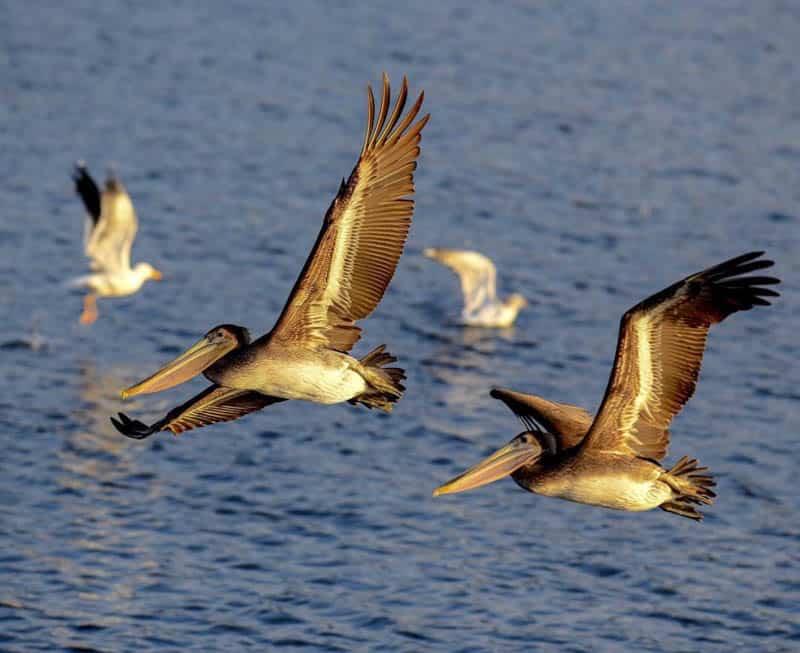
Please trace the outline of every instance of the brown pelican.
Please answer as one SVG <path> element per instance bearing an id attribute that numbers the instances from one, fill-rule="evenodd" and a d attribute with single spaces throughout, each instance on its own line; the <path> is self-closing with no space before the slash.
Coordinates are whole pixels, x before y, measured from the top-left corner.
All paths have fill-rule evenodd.
<path id="1" fill-rule="evenodd" d="M 130 251 L 138 229 L 138 222 L 130 197 L 119 179 L 110 174 L 101 193 L 84 164 L 80 161 L 76 166 L 73 176 L 76 190 L 82 199 L 87 212 L 84 241 L 85 253 L 91 260 L 92 274 L 74 279 L 69 285 L 89 288 L 90 293 L 85 296 L 83 312 L 79 319 L 82 324 L 92 324 L 97 318 L 96 297 L 127 296 L 137 292 L 147 279 L 161 280 L 162 274 L 148 263 L 141 262 L 131 269 L 130 262 Z"/>
<path id="2" fill-rule="evenodd" d="M 402 119 L 408 91 L 406 78 L 390 115 L 390 83 L 384 73 L 382 97 L 376 121 L 373 92 L 368 85 L 368 113 L 366 133 L 360 156 L 348 180 L 344 181 L 326 214 L 318 238 L 274 328 L 252 343 L 246 328 L 226 324 L 211 329 L 198 343 L 150 377 L 123 392 L 123 398 L 136 394 L 157 392 L 183 382 L 202 372 L 214 384 L 149 427 L 122 414 L 111 422 L 125 435 L 139 439 L 161 430 L 181 431 L 221 421 L 232 420 L 286 398 L 329 404 L 346 401 L 389 412 L 403 393 L 404 370 L 384 366 L 397 360 L 380 346 L 359 360 L 347 354 L 360 337 L 361 329 L 354 323 L 373 313 L 391 280 L 404 247 L 413 214 L 414 171 L 420 150 L 421 131 L 430 117 L 426 115 L 413 124 L 422 106 L 423 92 Z"/>
<path id="3" fill-rule="evenodd" d="M 710 505 L 714 497 L 712 476 L 696 460 L 683 457 L 667 471 L 658 463 L 666 454 L 669 441 L 669 423 L 694 393 L 709 328 L 733 313 L 771 304 L 765 297 L 777 297 L 778 293 L 764 286 L 780 283 L 778 278 L 742 275 L 774 265 L 772 261 L 759 258 L 764 252 L 747 253 L 690 276 L 635 305 L 622 317 L 615 361 L 602 404 L 594 419 L 580 408 L 558 404 L 506 390 L 494 390 L 491 395 L 504 401 L 522 420 L 527 429 L 489 457 L 434 491 L 434 496 L 472 489 L 510 475 L 523 488 L 535 493 L 619 510 L 638 511 L 658 508 L 697 520 L 703 519 L 697 505 Z"/>
<path id="4" fill-rule="evenodd" d="M 461 315 L 463 325 L 482 327 L 508 327 L 512 325 L 521 309 L 528 305 L 527 299 L 515 292 L 504 301 L 496 297 L 496 269 L 492 261 L 484 255 L 475 251 L 443 249 L 439 248 L 425 248 L 424 255 L 437 261 L 455 271 L 460 279 L 464 305 Z"/>

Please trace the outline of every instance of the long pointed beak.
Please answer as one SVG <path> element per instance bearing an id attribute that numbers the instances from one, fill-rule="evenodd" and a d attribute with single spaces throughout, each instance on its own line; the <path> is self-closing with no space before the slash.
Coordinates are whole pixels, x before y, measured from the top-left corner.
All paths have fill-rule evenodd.
<path id="1" fill-rule="evenodd" d="M 236 347 L 236 343 L 211 344 L 207 338 L 203 338 L 181 355 L 144 380 L 120 393 L 123 399 L 139 394 L 155 393 L 173 387 L 190 379 L 200 373 L 220 358 Z"/>
<path id="2" fill-rule="evenodd" d="M 542 453 L 541 447 L 536 443 L 515 438 L 507 445 L 463 473 L 437 488 L 433 492 L 433 496 L 467 491 L 498 480 L 511 474 L 524 465 L 534 462 Z"/>

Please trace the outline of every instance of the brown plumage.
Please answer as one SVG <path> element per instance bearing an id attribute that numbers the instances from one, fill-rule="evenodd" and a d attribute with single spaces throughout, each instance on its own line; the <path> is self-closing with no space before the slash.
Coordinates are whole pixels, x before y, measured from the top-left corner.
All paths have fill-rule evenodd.
<path id="1" fill-rule="evenodd" d="M 247 414 L 261 409 L 271 404 L 285 401 L 279 398 L 266 396 L 258 392 L 225 388 L 213 384 L 183 404 L 173 409 L 162 419 L 149 426 L 137 421 L 132 420 L 122 413 L 119 414 L 119 419 L 111 418 L 112 422 L 118 430 L 135 439 L 142 439 L 156 432 L 169 430 L 176 435 L 192 429 L 216 423 L 235 420 Z"/>
<path id="2" fill-rule="evenodd" d="M 422 131 L 430 115 L 417 119 L 424 97 L 423 92 L 403 117 L 408 91 L 406 78 L 391 112 L 389 77 L 384 74 L 381 102 L 376 121 L 374 95 L 368 85 L 368 123 L 359 159 L 348 180 L 342 183 L 326 214 L 317 240 L 272 331 L 251 343 L 245 329 L 230 324 L 213 328 L 192 348 L 151 377 L 124 392 L 123 396 L 164 390 L 201 372 L 215 384 L 150 427 L 121 415 L 113 424 L 126 435 L 139 439 L 159 430 L 178 432 L 217 422 L 230 420 L 284 399 L 299 399 L 329 404 L 347 401 L 389 411 L 403 393 L 404 370 L 385 366 L 397 360 L 381 345 L 359 360 L 347 354 L 362 334 L 356 323 L 374 311 L 392 278 L 405 245 L 413 213 L 414 174 Z"/>
<path id="3" fill-rule="evenodd" d="M 392 278 L 406 241 L 413 213 L 414 201 L 406 197 L 414 193 L 413 173 L 420 150 L 421 131 L 430 119 L 428 114 L 409 128 L 421 108 L 424 92 L 418 98 L 403 120 L 399 121 L 407 98 L 407 82 L 405 77 L 390 119 L 386 121 L 390 100 L 389 80 L 384 73 L 383 93 L 378 121 L 374 122 L 374 99 L 372 91 L 368 86 L 368 117 L 366 133 L 359 160 L 347 182 L 343 182 L 336 197 L 327 212 L 317 241 L 291 293 L 281 316 L 268 337 L 276 342 L 316 344 L 344 352 L 348 352 L 360 337 L 361 329 L 353 324 L 374 311 Z"/>
<path id="4" fill-rule="evenodd" d="M 775 291 L 760 286 L 778 284 L 778 280 L 771 277 L 741 276 L 774 265 L 770 260 L 757 260 L 764 252 L 753 252 L 732 259 L 686 278 L 645 300 L 626 312 L 621 321 L 616 357 L 603 401 L 583 447 L 601 451 L 611 451 L 660 460 L 666 453 L 669 441 L 668 426 L 692 395 L 696 387 L 709 327 L 720 322 L 732 313 L 770 304 L 766 297 L 779 296 Z"/>
<path id="5" fill-rule="evenodd" d="M 514 391 L 502 388 L 494 388 L 490 394 L 493 398 L 503 401 L 522 422 L 528 431 L 537 431 L 549 433 L 558 438 L 558 449 L 566 449 L 576 446 L 584 437 L 592 424 L 593 416 L 586 410 L 577 406 L 550 401 L 537 396 Z"/>
<path id="6" fill-rule="evenodd" d="M 594 420 L 582 409 L 507 390 L 494 390 L 491 395 L 505 402 L 522 420 L 528 430 L 493 455 L 437 489 L 434 495 L 468 490 L 510 474 L 521 487 L 540 494 L 622 510 L 647 510 L 655 507 L 697 520 L 703 518 L 697 506 L 712 504 L 714 479 L 696 460 L 683 457 L 668 471 L 658 463 L 666 454 L 669 441 L 669 424 L 695 390 L 709 327 L 733 313 L 771 304 L 766 298 L 778 296 L 777 292 L 765 287 L 779 283 L 774 277 L 742 275 L 772 266 L 772 261 L 761 259 L 762 251 L 739 256 L 686 278 L 634 306 L 622 318 L 615 361 L 604 399 Z"/>

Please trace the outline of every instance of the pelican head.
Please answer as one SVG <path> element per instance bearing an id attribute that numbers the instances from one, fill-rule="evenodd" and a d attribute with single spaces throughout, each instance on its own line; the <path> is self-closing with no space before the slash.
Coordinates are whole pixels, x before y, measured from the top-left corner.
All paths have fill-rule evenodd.
<path id="1" fill-rule="evenodd" d="M 232 351 L 250 343 L 250 336 L 248 330 L 241 326 L 224 324 L 212 328 L 200 340 L 178 357 L 144 380 L 121 392 L 122 399 L 139 394 L 155 393 L 175 386 L 192 378 Z"/>
<path id="2" fill-rule="evenodd" d="M 423 250 L 423 255 L 430 259 L 435 260 L 445 265 L 452 267 L 459 257 L 471 254 L 471 252 L 465 251 L 453 250 L 441 248 L 428 247 Z"/>
<path id="3" fill-rule="evenodd" d="M 528 306 L 529 304 L 528 300 L 525 297 L 518 293 L 512 293 L 508 298 L 506 303 L 510 306 L 514 307 L 518 311 Z"/>
<path id="4" fill-rule="evenodd" d="M 153 280 L 160 280 L 164 277 L 161 272 L 150 264 L 145 262 L 140 262 L 134 268 L 134 273 L 146 281 L 148 279 Z"/>
<path id="5" fill-rule="evenodd" d="M 124 186 L 118 176 L 114 167 L 110 166 L 107 173 L 107 177 L 105 183 L 105 190 L 114 193 L 119 193 L 126 192 Z"/>
<path id="6" fill-rule="evenodd" d="M 433 496 L 467 491 L 498 480 L 512 474 L 520 468 L 535 464 L 543 454 L 543 449 L 536 435 L 529 431 L 525 431 L 514 438 L 506 445 L 463 473 L 447 482 L 434 490 Z"/>

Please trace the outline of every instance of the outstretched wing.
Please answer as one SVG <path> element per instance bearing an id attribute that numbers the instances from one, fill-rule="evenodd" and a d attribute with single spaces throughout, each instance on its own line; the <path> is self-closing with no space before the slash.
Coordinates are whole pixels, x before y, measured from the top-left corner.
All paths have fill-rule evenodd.
<path id="1" fill-rule="evenodd" d="M 752 252 L 729 260 L 691 276 L 646 299 L 628 311 L 622 318 L 615 361 L 603 401 L 593 424 L 581 446 L 595 450 L 620 452 L 658 460 L 666 454 L 669 441 L 668 426 L 694 392 L 701 365 L 709 326 L 720 322 L 733 313 L 771 304 L 765 297 L 776 297 L 778 293 L 762 286 L 777 284 L 780 280 L 770 277 L 741 275 L 773 266 L 773 262 L 759 258 L 764 252 Z"/>
<path id="2" fill-rule="evenodd" d="M 101 201 L 100 192 L 97 186 L 84 163 L 80 160 L 75 167 L 72 178 L 75 185 L 75 190 L 82 200 L 86 210 L 86 217 L 84 225 L 84 248 L 88 257 L 88 244 L 92 234 L 100 218 L 101 210 Z"/>
<path id="3" fill-rule="evenodd" d="M 574 447 L 579 444 L 589 430 L 593 420 L 592 415 L 584 409 L 577 406 L 549 401 L 538 396 L 526 394 L 502 388 L 493 388 L 490 393 L 493 398 L 503 401 L 522 422 L 528 430 L 533 432 L 546 431 L 557 438 L 557 450 L 561 450 Z"/>
<path id="4" fill-rule="evenodd" d="M 420 150 L 421 131 L 430 117 L 425 116 L 412 126 L 424 98 L 423 92 L 404 118 L 400 120 L 407 96 L 407 82 L 404 78 L 401 90 L 389 119 L 390 90 L 388 78 L 384 74 L 382 98 L 377 122 L 374 122 L 374 96 L 368 86 L 369 110 L 366 134 L 360 157 L 348 181 L 343 182 L 336 197 L 328 210 L 315 245 L 269 338 L 286 342 L 312 343 L 345 352 L 350 350 L 360 337 L 360 328 L 354 325 L 355 321 L 365 318 L 375 309 L 392 277 L 405 244 L 412 218 L 414 203 L 408 197 L 414 193 L 413 175 Z"/>
<path id="5" fill-rule="evenodd" d="M 137 420 L 132 420 L 123 413 L 119 413 L 119 419 L 110 418 L 114 426 L 123 434 L 134 439 L 143 439 L 157 432 L 169 430 L 176 435 L 189 430 L 220 422 L 235 420 L 247 414 L 261 409 L 269 405 L 283 401 L 284 399 L 261 394 L 255 391 L 231 389 L 216 385 L 212 385 L 185 403 L 171 410 L 165 417 L 149 426 Z"/>
<path id="6" fill-rule="evenodd" d="M 427 248 L 424 253 L 429 257 L 449 267 L 457 273 L 459 277 L 464 301 L 464 310 L 468 313 L 472 312 L 496 298 L 496 269 L 492 261 L 487 257 L 479 252 L 464 250 L 454 250 L 438 248 Z"/>
<path id="7" fill-rule="evenodd" d="M 88 214 L 85 233 L 85 253 L 92 261 L 92 269 L 110 272 L 126 271 L 130 269 L 130 253 L 138 228 L 138 221 L 130 198 L 121 182 L 113 177 L 109 178 L 101 194 L 84 165 L 78 163 L 74 176 L 77 191 L 83 199 Z"/>

